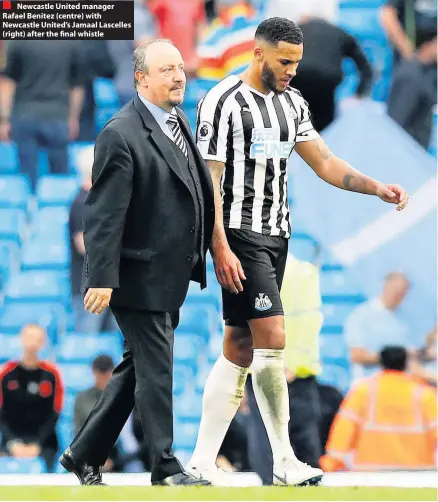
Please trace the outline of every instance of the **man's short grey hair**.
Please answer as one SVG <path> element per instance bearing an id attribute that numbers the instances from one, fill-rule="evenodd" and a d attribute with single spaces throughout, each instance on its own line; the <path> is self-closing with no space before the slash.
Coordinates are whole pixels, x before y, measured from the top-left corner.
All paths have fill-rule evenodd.
<path id="1" fill-rule="evenodd" d="M 137 81 L 135 75 L 136 71 L 142 71 L 148 73 L 149 69 L 147 63 L 146 56 L 147 58 L 147 49 L 152 45 L 156 43 L 163 42 L 168 43 L 174 45 L 171 40 L 165 39 L 156 39 L 140 45 L 134 50 L 133 57 L 134 88 L 138 87 L 137 86 Z"/>

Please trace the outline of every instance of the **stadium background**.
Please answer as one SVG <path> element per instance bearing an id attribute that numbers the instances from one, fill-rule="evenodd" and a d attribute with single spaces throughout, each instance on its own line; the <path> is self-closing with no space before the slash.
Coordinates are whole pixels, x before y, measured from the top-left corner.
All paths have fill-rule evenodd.
<path id="1" fill-rule="evenodd" d="M 421 346 L 426 333 L 434 326 L 436 313 L 436 112 L 434 116 L 434 129 L 428 153 L 418 145 L 384 114 L 392 73 L 392 51 L 380 24 L 378 10 L 383 0 L 341 0 L 337 23 L 359 39 L 373 67 L 374 83 L 370 101 L 342 110 L 341 101 L 353 95 L 358 78 L 353 65 L 344 64 L 345 79 L 338 91 L 339 117 L 323 135 L 332 150 L 366 173 L 388 182 L 401 183 L 413 196 L 411 205 L 419 204 L 422 208 L 406 214 L 408 223 L 402 224 L 386 217 L 388 208 L 376 201 L 338 192 L 316 180 L 295 154 L 291 159 L 289 200 L 292 209 L 293 233 L 290 250 L 300 259 L 311 259 L 317 247 L 323 249 L 320 274 L 324 319 L 320 340 L 320 352 L 323 368 L 319 380 L 333 385 L 345 393 L 350 386 L 350 365 L 343 333 L 344 319 L 356 305 L 378 294 L 384 275 L 395 269 L 405 271 L 414 285 L 401 314 L 414 328 L 414 345 Z M 10 143 L 0 143 L 0 363 L 19 357 L 21 348 L 18 334 L 24 323 L 35 322 L 47 328 L 50 342 L 44 357 L 59 364 L 66 390 L 66 397 L 58 427 L 61 451 L 71 441 L 73 404 L 77 393 L 93 384 L 89 363 L 97 354 L 106 353 L 119 360 L 122 350 L 121 336 L 116 332 L 92 335 L 75 334 L 70 304 L 68 214 L 70 205 L 82 181 L 76 163 L 77 153 L 88 144 L 75 142 L 69 148 L 70 175 L 49 175 L 45 151 L 40 152 L 39 179 L 35 196 L 31 194 L 27 179 L 20 173 L 15 145 Z M 194 284 L 181 311 L 181 322 L 175 337 L 175 448 L 182 461 L 188 458 L 194 446 L 200 417 L 202 389 L 207 373 L 221 351 L 222 331 L 220 290 L 209 262 L 209 288 L 201 293 Z M 94 83 L 96 102 L 96 131 L 100 129 L 120 107 L 113 83 L 110 79 L 96 79 Z M 183 107 L 194 128 L 196 119 L 196 104 L 205 92 L 202 81 L 194 79 L 189 82 Z M 45 467 L 39 460 L 25 461 L 0 458 L 0 472 L 44 473 Z M 357 249 L 366 239 L 366 229 L 372 226 L 385 236 L 377 244 Z"/>

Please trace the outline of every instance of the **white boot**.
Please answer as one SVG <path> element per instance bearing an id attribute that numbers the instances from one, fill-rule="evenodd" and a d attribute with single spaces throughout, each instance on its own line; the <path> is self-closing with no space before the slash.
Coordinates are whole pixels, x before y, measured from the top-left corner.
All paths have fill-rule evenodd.
<path id="1" fill-rule="evenodd" d="M 280 465 L 275 465 L 273 475 L 273 484 L 279 486 L 315 486 L 319 484 L 324 474 L 322 470 L 318 468 L 314 468 L 307 464 L 295 459 L 283 459 Z"/>

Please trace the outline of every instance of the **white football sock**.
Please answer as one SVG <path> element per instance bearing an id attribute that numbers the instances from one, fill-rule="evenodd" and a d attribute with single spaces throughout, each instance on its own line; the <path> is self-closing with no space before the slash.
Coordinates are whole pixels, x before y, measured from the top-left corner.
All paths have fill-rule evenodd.
<path id="1" fill-rule="evenodd" d="M 254 354 L 252 366 L 252 381 L 254 393 L 268 436 L 272 450 L 274 466 L 280 464 L 285 458 L 295 460 L 296 457 L 290 443 L 288 428 L 289 416 L 289 397 L 285 373 L 284 358 L 284 350 L 266 349 L 254 349 Z"/>
<path id="2" fill-rule="evenodd" d="M 222 353 L 212 368 L 207 379 L 204 390 L 203 399 L 202 416 L 195 450 L 188 466 L 196 466 L 200 471 L 215 468 L 217 456 L 230 424 L 240 405 L 243 394 L 248 372 L 248 368 L 238 366 L 227 360 Z"/>

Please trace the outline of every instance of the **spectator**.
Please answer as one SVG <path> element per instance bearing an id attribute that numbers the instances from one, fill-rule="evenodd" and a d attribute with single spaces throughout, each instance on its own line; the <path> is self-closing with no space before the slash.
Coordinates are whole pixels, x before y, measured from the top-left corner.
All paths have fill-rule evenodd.
<path id="1" fill-rule="evenodd" d="M 412 0 L 408 1 L 402 0 L 387 0 L 385 5 L 381 8 L 381 20 L 384 29 L 395 50 L 395 63 L 402 59 L 408 60 L 413 56 L 416 50 L 426 41 L 437 36 L 437 0 Z"/>
<path id="2" fill-rule="evenodd" d="M 339 6 L 339 0 L 293 0 L 293 3 L 289 0 L 269 0 L 265 18 L 276 17 L 283 17 L 298 23 L 303 15 L 317 17 L 333 24 L 337 22 Z M 305 39 L 306 47 L 307 52 L 307 42 Z"/>
<path id="3" fill-rule="evenodd" d="M 249 0 L 217 0 L 216 6 L 218 17 L 214 20 L 210 29 L 206 31 L 200 42 L 198 49 L 199 64 L 198 77 L 203 80 L 206 88 L 210 89 L 228 75 L 241 73 L 249 63 L 253 53 L 255 32 L 262 19 L 257 16 L 256 12 L 251 6 Z"/>
<path id="4" fill-rule="evenodd" d="M 371 375 L 379 369 L 379 353 L 385 345 L 401 345 L 406 347 L 410 344 L 409 335 L 409 330 L 405 323 L 398 317 L 396 311 L 407 294 L 409 287 L 409 283 L 406 277 L 401 273 L 393 272 L 388 275 L 385 281 L 383 292 L 380 298 L 369 301 L 355 308 L 347 318 L 344 328 L 345 339 L 350 351 L 350 359 L 353 364 L 352 371 L 353 380 Z"/>
<path id="5" fill-rule="evenodd" d="M 304 98 L 308 102 L 314 127 L 319 133 L 332 123 L 335 117 L 336 107 L 336 89 L 342 82 L 344 78 L 342 64 L 345 58 L 352 59 L 357 67 L 360 77 L 356 92 L 356 99 L 366 98 L 371 89 L 373 77 L 372 68 L 360 46 L 354 37 L 341 28 L 334 25 L 321 18 L 316 14 L 308 14 L 308 10 L 302 9 L 300 26 L 302 30 L 305 43 L 304 57 L 300 63 L 297 73 L 293 80 L 291 85 L 300 91 Z"/>
<path id="6" fill-rule="evenodd" d="M 321 461 L 324 471 L 344 470 L 348 468 L 347 457 L 352 454 L 351 470 L 392 470 L 415 470 L 436 469 L 435 459 L 437 435 L 436 427 L 437 413 L 437 401 L 435 391 L 417 382 L 405 372 L 407 363 L 407 353 L 404 347 L 385 347 L 380 354 L 380 360 L 383 370 L 357 384 L 347 395 L 334 422 L 331 430 L 327 447 L 327 454 Z"/>
<path id="7" fill-rule="evenodd" d="M 111 357 L 107 355 L 100 355 L 93 360 L 92 365 L 92 369 L 94 380 L 94 386 L 78 394 L 75 401 L 74 410 L 74 425 L 75 435 L 77 434 L 100 397 L 104 388 L 110 379 L 114 367 L 114 363 Z M 120 454 L 117 443 L 103 468 L 107 471 L 115 471 L 114 466 L 117 465 Z"/>
<path id="8" fill-rule="evenodd" d="M 100 316 L 90 313 L 84 309 L 83 296 L 81 292 L 81 280 L 83 268 L 85 251 L 83 232 L 83 220 L 82 216 L 84 203 L 92 184 L 91 179 L 92 167 L 94 159 L 94 148 L 90 146 L 82 149 L 79 153 L 77 161 L 79 170 L 83 176 L 82 186 L 73 203 L 70 210 L 69 219 L 70 246 L 71 250 L 70 273 L 72 300 L 72 307 L 74 316 L 75 330 L 81 333 L 97 333 L 103 331 L 118 331 L 118 326 L 109 308 Z"/>
<path id="9" fill-rule="evenodd" d="M 159 32 L 160 38 L 171 39 L 180 52 L 185 63 L 185 71 L 188 77 L 194 77 L 198 68 L 198 61 L 196 53 L 196 48 L 201 34 L 206 26 L 206 16 L 204 0 L 149 0 L 148 5 L 151 13 L 155 15 L 158 22 Z"/>
<path id="10" fill-rule="evenodd" d="M 7 43 L 7 64 L 0 77 L 0 141 L 14 140 L 17 145 L 21 171 L 28 175 L 32 188 L 36 186 L 38 175 L 38 149 L 47 150 L 51 173 L 66 173 L 68 169 L 68 153 L 67 149 L 69 141 L 77 138 L 79 130 L 79 121 L 83 100 L 83 71 L 81 67 L 80 43 L 72 41 L 25 41 L 18 40 Z"/>
<path id="11" fill-rule="evenodd" d="M 133 52 L 135 48 L 152 40 L 157 37 L 157 30 L 156 23 L 147 6 L 147 0 L 135 0 L 134 5 L 134 41 L 128 40 L 118 40 L 108 41 L 108 49 L 115 68 L 114 82 L 120 105 L 122 107 L 135 97 L 136 93 L 132 78 L 132 60 Z"/>
<path id="12" fill-rule="evenodd" d="M 428 384 L 437 387 L 437 327 L 435 327 L 427 336 L 425 345 L 412 359 L 409 369 L 412 374 Z"/>
<path id="13" fill-rule="evenodd" d="M 408 60 L 400 62 L 395 69 L 391 86 L 388 104 L 388 114 L 394 120 L 424 148 L 428 149 L 431 137 L 433 122 L 433 107 L 437 102 L 437 40 L 435 36 L 433 39 L 422 43 L 412 58 Z"/>
<path id="14" fill-rule="evenodd" d="M 20 334 L 23 347 L 23 354 L 20 361 L 7 362 L 0 373 L 0 429 L 2 437 L 1 448 L 14 458 L 29 458 L 40 457 L 46 462 L 48 470 L 52 472 L 58 447 L 58 442 L 56 432 L 56 424 L 63 405 L 64 391 L 58 368 L 53 364 L 39 359 L 38 354 L 43 348 L 46 342 L 46 334 L 43 328 L 34 324 L 25 325 Z"/>

